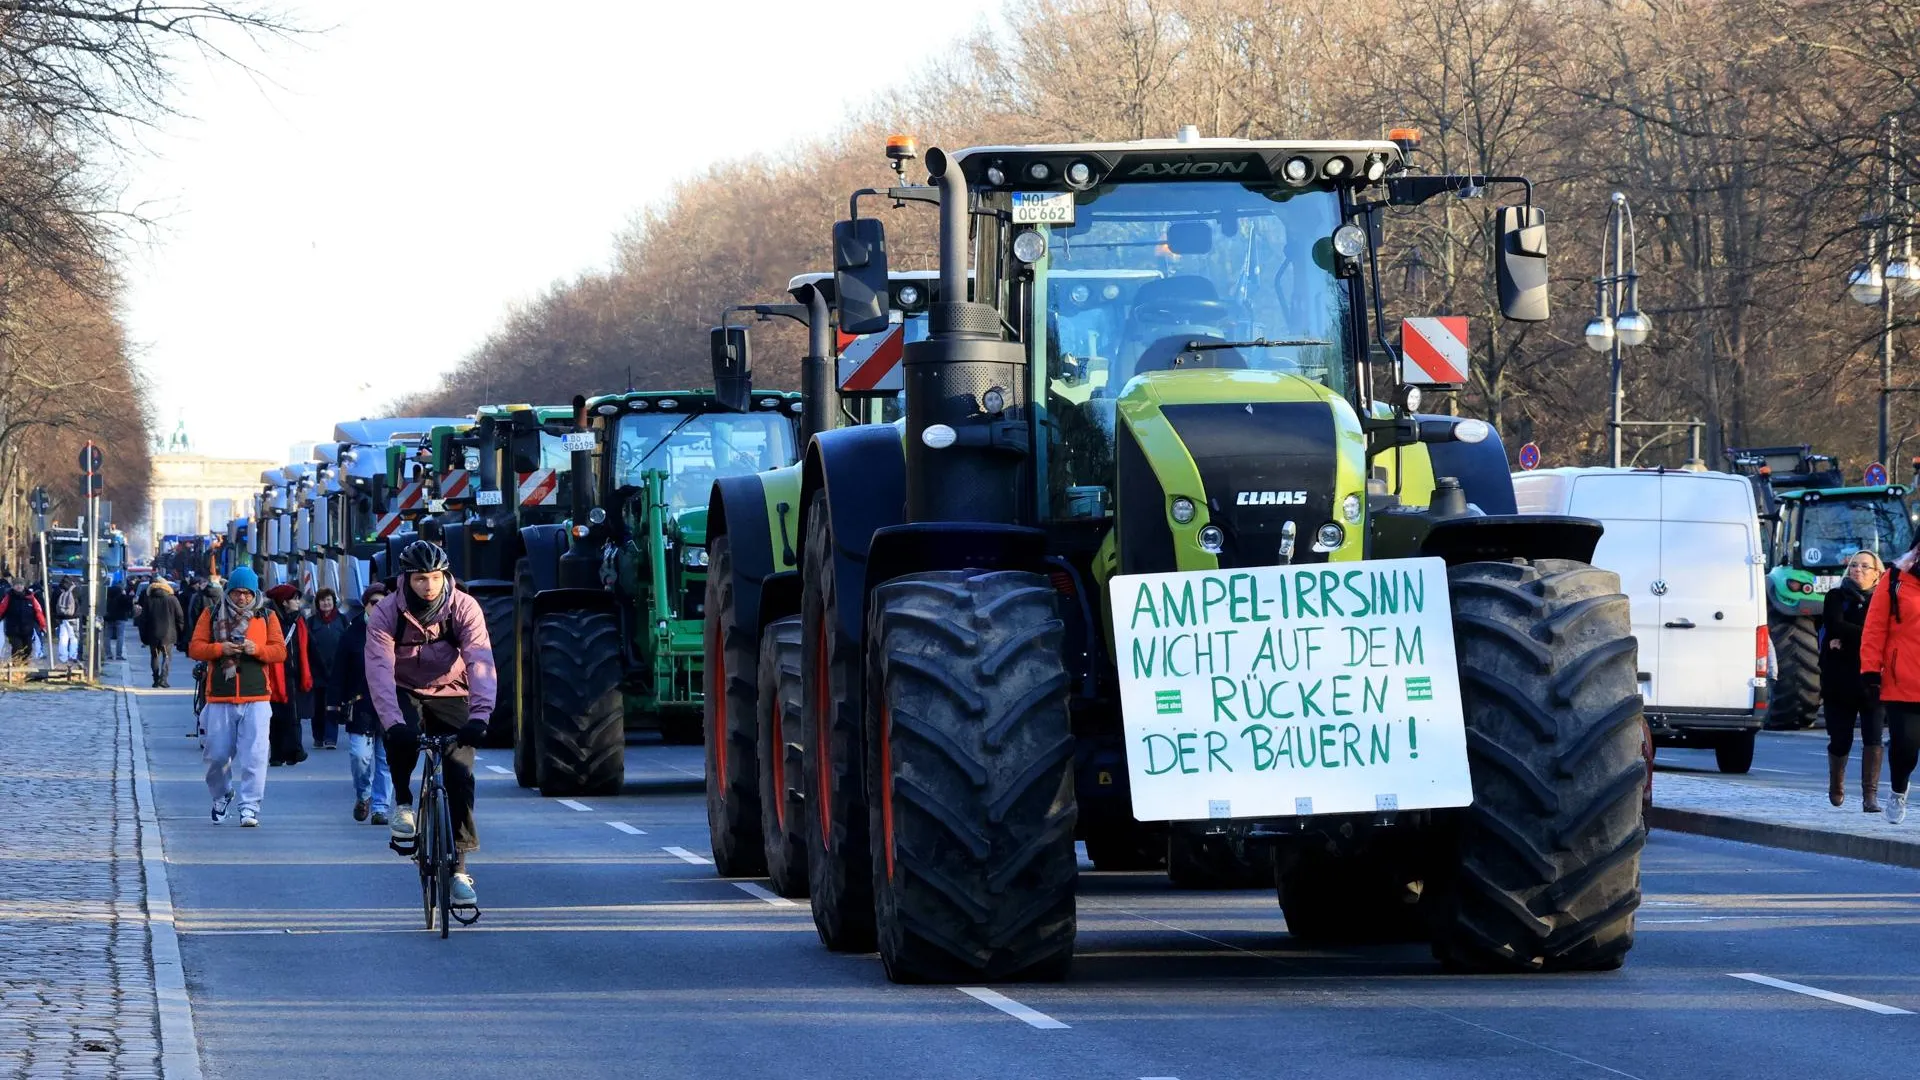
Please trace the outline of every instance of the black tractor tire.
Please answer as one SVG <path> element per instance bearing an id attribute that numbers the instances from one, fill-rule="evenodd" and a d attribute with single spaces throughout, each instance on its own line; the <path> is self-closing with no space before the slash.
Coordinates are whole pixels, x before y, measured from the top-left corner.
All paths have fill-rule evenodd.
<path id="1" fill-rule="evenodd" d="M 1168 843 L 1166 830 L 1162 827 L 1149 826 L 1129 819 L 1089 828 L 1084 839 L 1088 858 L 1098 872 L 1143 872 L 1163 870 L 1167 867 Z"/>
<path id="2" fill-rule="evenodd" d="M 876 589 L 870 606 L 867 715 L 870 832 L 880 958 L 890 980 L 907 984 L 1062 979 L 1070 968 L 1076 931 L 1074 740 L 1067 707 L 1069 680 L 1062 654 L 1063 629 L 1050 581 L 1028 572 L 943 571 L 897 579 Z"/>
<path id="3" fill-rule="evenodd" d="M 806 805 L 801 787 L 804 778 L 806 735 L 803 725 L 800 616 L 791 616 L 771 623 L 762 634 L 758 665 L 758 751 L 762 846 L 772 891 L 783 897 L 798 898 L 808 894 Z"/>
<path id="4" fill-rule="evenodd" d="M 489 748 L 503 748 L 513 746 L 515 738 L 515 674 L 512 663 L 513 637 L 515 614 L 515 596 L 507 592 L 484 592 L 474 596 L 482 611 L 495 659 L 497 683 L 495 706 L 490 716 L 487 734 L 483 745 Z"/>
<path id="5" fill-rule="evenodd" d="M 706 805 L 711 847 L 717 873 L 724 877 L 757 877 L 767 870 L 762 838 L 758 751 L 758 641 L 748 642 L 751 632 L 734 626 L 735 585 L 729 539 L 723 534 L 712 539 L 704 609 L 704 659 L 703 724 L 707 752 L 705 756 Z"/>
<path id="6" fill-rule="evenodd" d="M 533 662 L 532 603 L 534 588 L 526 560 L 521 559 L 516 569 L 515 612 L 516 637 L 510 644 L 511 650 L 501 665 L 503 669 L 511 663 L 516 673 L 515 688 L 516 700 L 513 766 L 517 784 L 523 788 L 537 788 L 539 784 L 538 765 L 538 743 L 542 708 L 537 663 Z"/>
<path id="7" fill-rule="evenodd" d="M 820 940 L 832 951 L 871 952 L 875 947 L 874 899 L 865 766 L 863 657 L 858 643 L 842 630 L 834 560 L 834 542 L 825 491 L 815 491 L 809 507 L 803 536 L 801 665 L 805 731 L 808 736 L 804 790 L 808 809 L 808 868 L 811 909 Z M 860 597 L 846 598 L 858 606 Z"/>
<path id="8" fill-rule="evenodd" d="M 1166 843 L 1166 864 L 1169 883 L 1176 888 L 1199 890 L 1224 890 L 1275 887 L 1274 855 L 1270 848 L 1249 848 L 1240 837 L 1232 833 L 1206 835 L 1175 824 L 1168 833 Z"/>
<path id="9" fill-rule="evenodd" d="M 1424 940 L 1426 931 L 1419 904 L 1421 883 L 1411 874 L 1394 872 L 1408 862 L 1371 851 L 1336 854 L 1322 850 L 1306 849 L 1283 853 L 1278 860 L 1275 888 L 1290 936 L 1306 944 L 1383 944 Z"/>
<path id="10" fill-rule="evenodd" d="M 1647 778 L 1642 742 L 1643 719 L 1629 606 L 1616 574 L 1574 560 L 1517 560 L 1460 564 L 1448 569 L 1474 804 L 1444 819 L 1453 832 L 1450 856 L 1437 859 L 1431 889 L 1433 952 L 1449 969 L 1494 972 L 1613 969 L 1621 965 L 1633 942 L 1635 912 L 1641 900 L 1639 863 L 1646 836 L 1641 793 Z"/>
<path id="11" fill-rule="evenodd" d="M 1772 683 L 1766 727 L 1775 730 L 1797 730 L 1811 727 L 1818 720 L 1822 696 L 1818 646 L 1818 619 L 1802 616 L 1788 616 L 1774 613 L 1768 617 L 1778 674 Z"/>
<path id="12" fill-rule="evenodd" d="M 1724 734 L 1715 739 L 1714 750 L 1718 771 L 1730 774 L 1746 774 L 1751 770 L 1755 751 L 1757 732 L 1749 730 Z"/>
<path id="13" fill-rule="evenodd" d="M 610 611 L 559 611 L 542 614 L 534 621 L 534 638 L 541 696 L 540 732 L 537 738 L 540 794 L 551 797 L 619 794 L 624 782 L 624 702 L 620 684 L 622 672 L 618 618 Z"/>

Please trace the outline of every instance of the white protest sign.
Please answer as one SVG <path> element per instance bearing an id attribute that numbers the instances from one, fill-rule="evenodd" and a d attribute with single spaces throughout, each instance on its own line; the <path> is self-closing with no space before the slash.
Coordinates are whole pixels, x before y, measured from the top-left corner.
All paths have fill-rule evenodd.
<path id="1" fill-rule="evenodd" d="M 1354 813 L 1461 806 L 1473 801 L 1445 565 L 1438 557 L 1121 576 L 1111 581 L 1111 601 L 1134 815 L 1142 821 Z"/>

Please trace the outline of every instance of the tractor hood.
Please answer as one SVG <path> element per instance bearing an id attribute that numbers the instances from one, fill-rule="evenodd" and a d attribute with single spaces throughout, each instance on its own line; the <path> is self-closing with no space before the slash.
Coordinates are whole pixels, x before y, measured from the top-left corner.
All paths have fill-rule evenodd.
<path id="1" fill-rule="evenodd" d="M 673 513 L 674 529 L 682 543 L 704 547 L 707 529 L 708 509 L 704 506 L 681 509 Z"/>

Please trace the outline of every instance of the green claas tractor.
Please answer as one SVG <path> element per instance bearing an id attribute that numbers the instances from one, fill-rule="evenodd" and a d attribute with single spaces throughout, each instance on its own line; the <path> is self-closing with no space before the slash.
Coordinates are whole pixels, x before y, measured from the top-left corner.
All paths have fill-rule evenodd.
<path id="1" fill-rule="evenodd" d="M 1890 562 L 1912 545 L 1913 526 L 1907 501 L 1909 487 L 1896 484 L 1846 486 L 1837 460 L 1802 446 L 1732 449 L 1725 451 L 1733 470 L 1751 476 L 1768 543 L 1767 596 L 1776 670 L 1767 726 L 1778 729 L 1807 728 L 1819 720 L 1821 703 L 1820 624 L 1826 593 L 1841 582 L 1847 560 L 1856 552 L 1867 550 Z"/>
<path id="2" fill-rule="evenodd" d="M 708 495 L 715 480 L 789 465 L 795 459 L 799 394 L 752 390 L 744 370 L 732 384 L 716 391 L 646 391 L 576 398 L 570 430 L 561 437 L 571 473 L 568 519 L 521 529 L 525 571 L 518 585 L 523 637 L 521 746 L 515 752 L 532 763 L 520 776 L 549 796 L 616 793 L 623 785 L 625 735 L 628 728 L 657 730 L 670 742 L 698 743 L 700 734 Z"/>
<path id="3" fill-rule="evenodd" d="M 1522 184 L 1523 178 L 1413 174 L 1399 142 L 1202 139 L 1190 128 L 1176 140 L 929 151 L 924 161 L 939 192 L 939 285 L 927 337 L 904 350 L 905 422 L 820 430 L 805 451 L 797 497 L 804 823 L 812 915 L 827 948 L 877 952 L 894 981 L 980 982 L 1064 976 L 1075 942 L 1076 841 L 1147 825 L 1207 830 L 1271 853 L 1288 930 L 1306 940 L 1422 937 L 1454 969 L 1520 972 L 1617 968 L 1633 943 L 1647 767 L 1629 606 L 1615 575 L 1589 565 L 1602 526 L 1591 519 L 1517 514 L 1504 450 L 1486 422 L 1410 412 L 1403 368 L 1387 373 L 1374 256 L 1388 208 Z M 1546 226 L 1529 200 L 1497 209 L 1493 235 L 1502 312 L 1529 322 L 1547 317 Z M 855 217 L 834 227 L 839 329 L 867 333 L 887 322 L 886 236 L 879 220 Z"/>
<path id="4" fill-rule="evenodd" d="M 777 893 L 788 898 L 806 895 L 807 875 L 800 784 L 805 750 L 797 734 L 800 685 L 800 584 L 798 572 L 800 465 L 724 478 L 713 487 L 707 518 L 709 559 L 704 631 L 708 822 L 717 872 L 723 876 L 767 875 Z M 836 334 L 834 275 L 817 273 L 794 277 L 788 285 L 794 304 L 743 306 L 740 311 L 797 318 L 809 327 L 809 351 L 802 361 L 801 447 L 818 431 L 851 424 L 889 424 L 898 417 L 904 345 L 924 339 L 936 274 L 928 270 L 889 274 L 885 302 L 892 315 L 880 329 L 863 335 Z M 749 353 L 746 327 L 722 327 L 713 334 L 716 381 Z"/>

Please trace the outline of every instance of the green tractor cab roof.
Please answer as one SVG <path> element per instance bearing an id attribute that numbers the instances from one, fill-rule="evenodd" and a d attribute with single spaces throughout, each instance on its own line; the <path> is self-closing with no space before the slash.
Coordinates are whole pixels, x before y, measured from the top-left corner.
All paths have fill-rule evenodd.
<path id="1" fill-rule="evenodd" d="M 609 417 L 625 412 L 639 413 L 652 412 L 680 413 L 699 412 L 728 412 L 709 390 L 648 391 L 630 391 L 623 393 L 600 395 L 588 399 L 587 408 L 590 414 Z M 749 401 L 749 411 L 765 411 L 798 414 L 803 406 L 801 393 L 786 391 L 754 390 Z"/>
<path id="2" fill-rule="evenodd" d="M 1150 139 L 1131 142 L 973 147 L 950 153 L 947 160 L 959 165 L 970 184 L 994 187 L 1059 190 L 1064 186 L 1083 189 L 1106 183 L 1219 178 L 1246 181 L 1268 180 L 1304 186 L 1317 180 L 1369 181 L 1404 168 L 1404 153 L 1397 143 L 1385 140 L 1331 141 L 1279 141 L 1189 137 L 1174 139 Z M 1295 157 L 1304 160 L 1305 168 L 1287 169 Z M 1381 165 L 1377 173 L 1368 167 L 1376 158 Z"/>
<path id="3" fill-rule="evenodd" d="M 1795 500 L 1814 502 L 1832 499 L 1903 498 L 1910 494 L 1907 485 L 1892 484 L 1881 486 L 1862 486 L 1796 489 L 1778 492 L 1775 497 L 1783 501 Z"/>

